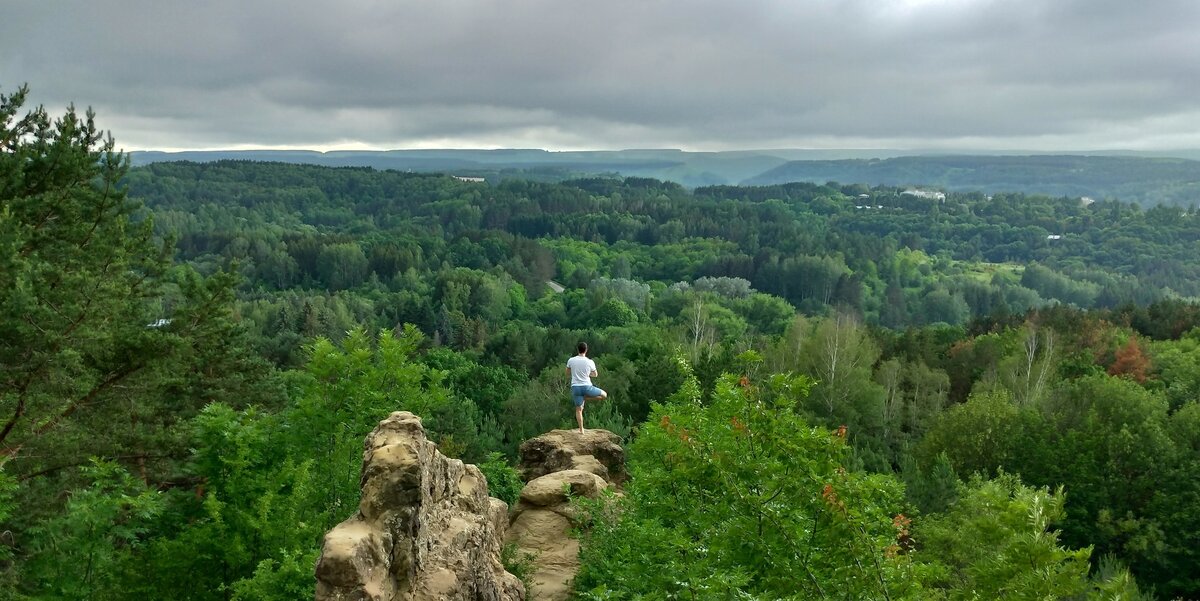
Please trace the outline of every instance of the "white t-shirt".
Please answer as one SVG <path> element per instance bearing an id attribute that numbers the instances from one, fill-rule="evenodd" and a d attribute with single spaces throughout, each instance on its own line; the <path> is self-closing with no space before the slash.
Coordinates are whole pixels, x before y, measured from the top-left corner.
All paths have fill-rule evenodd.
<path id="1" fill-rule="evenodd" d="M 591 359 L 584 356 L 578 355 L 570 358 L 567 362 L 567 367 L 571 372 L 571 386 L 585 385 L 592 386 L 591 373 L 596 370 L 596 365 Z"/>

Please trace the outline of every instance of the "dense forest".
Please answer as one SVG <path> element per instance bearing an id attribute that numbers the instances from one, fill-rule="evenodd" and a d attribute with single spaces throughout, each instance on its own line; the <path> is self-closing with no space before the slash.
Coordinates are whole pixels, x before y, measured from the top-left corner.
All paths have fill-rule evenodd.
<path id="1" fill-rule="evenodd" d="M 381 417 L 400 408 L 421 414 L 443 453 L 480 464 L 497 494 L 511 500 L 514 451 L 521 440 L 573 421 L 562 366 L 577 341 L 588 340 L 610 400 L 587 407 L 587 424 L 626 436 L 631 477 L 618 511 L 591 505 L 576 593 L 582 598 L 1165 599 L 1200 597 L 1200 478 L 1200 388 L 1199 223 L 1184 209 L 1018 194 L 953 194 L 929 198 L 885 186 L 796 183 L 759 187 L 684 187 L 654 179 L 595 177 L 556 182 L 464 180 L 448 175 L 252 162 L 158 163 L 133 169 L 86 115 L 25 109 L 21 90 L 0 103 L 0 599 L 294 599 L 311 597 L 320 536 L 356 507 L 362 439 Z"/>
<path id="2" fill-rule="evenodd" d="M 751 298 L 750 290 L 776 298 L 752 297 L 762 304 L 783 300 L 807 314 L 822 314 L 838 306 L 889 329 L 936 324 L 962 325 L 974 317 L 1015 314 L 1054 304 L 1107 309 L 1199 295 L 1200 220 L 1179 208 L 1164 207 L 1142 210 L 1131 204 L 1008 194 L 949 194 L 941 201 L 886 187 L 796 184 L 767 187 L 705 187 L 691 191 L 658 180 L 592 178 L 550 184 L 508 179 L 495 186 L 437 175 L 241 162 L 161 163 L 134 170 L 127 179 L 131 195 L 152 209 L 159 232 L 176 236 L 180 257 L 205 271 L 236 261 L 246 278 L 243 297 L 255 301 L 245 310 L 271 312 L 288 298 L 292 309 L 302 310 L 300 290 L 322 291 L 311 311 L 325 311 L 323 335 L 334 337 L 370 315 L 381 315 L 381 327 L 397 321 L 416 324 L 429 333 L 472 319 L 498 327 L 511 316 L 498 300 L 518 284 L 527 303 L 546 298 L 545 280 L 557 279 L 570 290 L 534 308 L 563 311 L 556 324 L 579 328 L 596 325 L 580 302 L 593 305 L 610 298 L 645 314 L 652 298 L 682 300 L 693 286 L 734 286 L 716 296 Z M 446 293 L 452 279 L 472 289 L 462 299 Z M 297 328 L 271 326 L 277 336 Z M 418 294 L 417 280 L 431 292 Z M 304 321 L 283 315 L 289 325 Z M 773 331 L 759 319 L 758 330 Z"/>

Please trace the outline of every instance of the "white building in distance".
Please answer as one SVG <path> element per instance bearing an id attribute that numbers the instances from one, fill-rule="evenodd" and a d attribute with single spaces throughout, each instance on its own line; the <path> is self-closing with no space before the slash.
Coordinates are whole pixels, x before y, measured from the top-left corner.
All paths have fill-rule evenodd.
<path id="1" fill-rule="evenodd" d="M 903 191 L 901 194 L 914 196 L 920 198 L 935 200 L 940 202 L 944 202 L 946 197 L 945 193 L 938 191 L 926 190 L 914 188 L 910 188 Z"/>

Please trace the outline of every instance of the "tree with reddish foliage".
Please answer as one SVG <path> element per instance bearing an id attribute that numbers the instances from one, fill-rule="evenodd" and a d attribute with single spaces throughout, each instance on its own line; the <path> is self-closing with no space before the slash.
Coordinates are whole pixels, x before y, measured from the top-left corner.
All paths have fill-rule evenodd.
<path id="1" fill-rule="evenodd" d="M 1107 374 L 1114 376 L 1125 376 L 1141 384 L 1147 380 L 1147 373 L 1150 369 L 1151 365 L 1150 361 L 1137 341 L 1137 336 L 1130 336 L 1126 344 L 1116 352 L 1114 362 L 1108 367 Z"/>

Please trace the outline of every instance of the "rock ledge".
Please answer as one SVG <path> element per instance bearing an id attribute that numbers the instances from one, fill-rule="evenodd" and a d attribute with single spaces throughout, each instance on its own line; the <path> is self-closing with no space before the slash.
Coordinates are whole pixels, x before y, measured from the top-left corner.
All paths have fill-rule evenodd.
<path id="1" fill-rule="evenodd" d="M 533 572 L 530 577 L 529 598 L 533 601 L 564 601 L 570 597 L 573 580 L 579 569 L 579 541 L 570 534 L 575 516 L 569 503 L 569 496 L 596 498 L 606 489 L 623 481 L 625 477 L 624 453 L 618 435 L 605 430 L 587 430 L 582 434 L 574 430 L 554 430 L 523 443 L 520 448 L 521 470 L 527 482 L 512 513 L 505 541 L 517 545 L 518 551 L 532 556 Z"/>
<path id="2" fill-rule="evenodd" d="M 625 457 L 619 436 L 609 431 L 596 429 L 580 433 L 576 430 L 553 430 L 522 443 L 519 449 L 522 475 L 527 482 L 547 474 L 569 469 L 577 469 L 591 472 L 614 484 L 621 484 L 625 479 Z"/>

